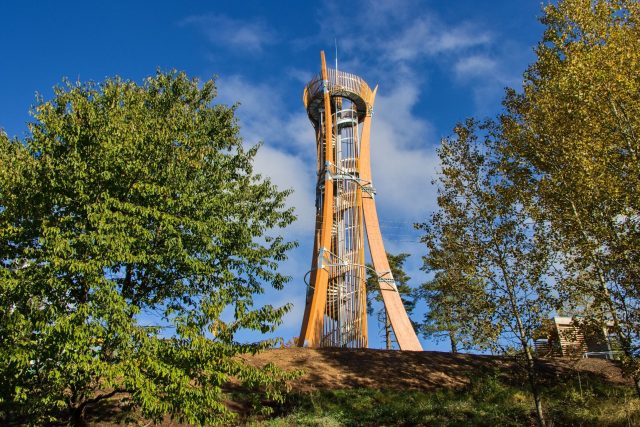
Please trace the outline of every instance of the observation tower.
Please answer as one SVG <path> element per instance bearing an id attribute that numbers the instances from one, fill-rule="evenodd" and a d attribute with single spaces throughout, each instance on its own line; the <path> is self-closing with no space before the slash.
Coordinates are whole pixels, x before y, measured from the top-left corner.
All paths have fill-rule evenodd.
<path id="1" fill-rule="evenodd" d="M 305 278 L 308 288 L 304 315 L 299 342 L 300 346 L 359 348 L 368 347 L 365 251 L 365 235 L 388 318 L 400 349 L 418 351 L 422 349 L 402 302 L 389 266 L 379 225 L 371 176 L 370 151 L 370 134 L 372 114 L 377 87 L 372 90 L 362 78 L 352 74 L 327 68 L 323 50 L 321 56 L 321 73 L 309 82 L 304 89 L 303 102 L 315 131 L 317 154 L 316 223 L 311 269 Z"/>

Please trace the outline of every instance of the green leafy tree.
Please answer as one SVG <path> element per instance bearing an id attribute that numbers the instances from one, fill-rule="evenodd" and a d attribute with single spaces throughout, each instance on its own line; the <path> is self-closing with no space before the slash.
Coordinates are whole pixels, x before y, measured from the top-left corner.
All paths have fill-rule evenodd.
<path id="1" fill-rule="evenodd" d="M 415 302 L 412 296 L 413 290 L 408 283 L 412 279 L 404 270 L 404 264 L 406 260 L 410 255 L 406 253 L 402 253 L 395 255 L 387 253 L 387 257 L 392 275 L 404 306 L 408 314 L 411 314 L 415 306 Z M 378 282 L 378 277 L 372 265 L 367 264 L 367 279 L 366 283 L 367 295 L 367 312 L 370 316 L 374 313 L 374 309 L 373 305 L 374 301 L 381 303 L 382 299 Z M 385 344 L 387 349 L 393 349 L 393 332 L 390 320 L 383 305 L 377 313 L 377 319 L 384 326 Z"/>
<path id="2" fill-rule="evenodd" d="M 537 374 L 533 352 L 533 335 L 548 316 L 555 302 L 552 298 L 547 276 L 552 260 L 545 241 L 546 228 L 531 219 L 528 202 L 502 169 L 503 161 L 498 149 L 502 141 L 493 137 L 491 123 L 479 126 L 472 120 L 455 128 L 455 137 L 443 139 L 438 154 L 442 167 L 439 179 L 438 200 L 439 212 L 432 216 L 429 222 L 417 225 L 426 232 L 422 239 L 429 249 L 424 262 L 428 270 L 433 268 L 437 275 L 430 287 L 459 303 L 457 310 L 466 310 L 465 319 L 475 318 L 469 326 L 472 337 L 482 337 L 482 342 L 489 342 L 496 350 L 520 356 L 533 394 L 539 424 L 544 425 L 542 402 L 537 381 Z M 484 142 L 478 143 L 478 133 L 485 133 Z M 456 285 L 461 288 L 452 291 Z"/>
<path id="3" fill-rule="evenodd" d="M 435 248 L 431 256 L 425 258 L 425 265 L 422 269 L 428 272 L 435 272 L 433 279 L 424 283 L 413 292 L 417 301 L 423 300 L 423 305 L 429 309 L 424 315 L 423 321 L 418 323 L 418 330 L 424 337 L 436 340 L 448 339 L 452 353 L 456 353 L 461 349 L 467 350 L 474 349 L 486 349 L 490 347 L 494 339 L 490 319 L 491 307 L 484 298 L 484 290 L 483 283 L 474 279 L 473 274 L 469 272 L 462 274 L 456 270 L 455 264 L 448 264 L 440 268 L 436 266 L 438 257 L 434 253 L 439 249 Z"/>
<path id="4" fill-rule="evenodd" d="M 502 118 L 502 138 L 509 141 L 504 152 L 512 158 L 511 169 L 520 186 L 538 197 L 543 219 L 551 224 L 556 235 L 552 242 L 565 255 L 560 272 L 559 291 L 567 301 L 564 307 L 582 310 L 584 316 L 603 325 L 609 323 L 621 349 L 625 371 L 633 378 L 640 397 L 640 205 L 638 195 L 640 190 L 640 38 L 638 30 L 640 21 L 640 3 L 632 0 L 564 0 L 546 7 L 543 22 L 546 26 L 544 37 L 536 49 L 537 59 L 525 73 L 523 93 L 509 92 L 505 101 L 507 112 Z"/>
<path id="5" fill-rule="evenodd" d="M 244 149 L 232 107 L 211 104 L 216 94 L 213 80 L 201 84 L 177 72 L 159 73 L 140 84 L 115 78 L 96 84 L 67 83 L 55 89 L 52 101 L 37 100 L 28 137 L 23 142 L 0 135 L 0 408 L 5 418 L 24 419 L 35 425 L 62 420 L 82 426 L 86 408 L 119 393 L 145 417 L 160 421 L 166 414 L 183 421 L 201 425 L 225 422 L 233 417 L 224 404 L 224 389 L 232 380 L 271 399 L 281 399 L 283 382 L 290 376 L 270 366 L 260 369 L 246 365 L 238 355 L 257 352 L 274 342 L 238 343 L 234 337 L 239 330 L 273 331 L 289 307 L 254 306 L 254 296 L 270 286 L 280 290 L 289 279 L 278 272 L 278 264 L 293 245 L 271 230 L 291 224 L 295 216 L 283 206 L 287 195 L 252 170 L 252 161 L 259 147 Z"/>

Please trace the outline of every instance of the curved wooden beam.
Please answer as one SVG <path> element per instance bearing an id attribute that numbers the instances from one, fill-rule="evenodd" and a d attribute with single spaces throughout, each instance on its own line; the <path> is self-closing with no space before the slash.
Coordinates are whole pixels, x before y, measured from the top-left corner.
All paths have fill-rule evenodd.
<path id="1" fill-rule="evenodd" d="M 329 167 L 334 164 L 332 135 L 333 131 L 330 96 L 327 85 L 328 77 L 324 51 L 321 51 L 322 77 L 325 87 L 323 96 L 324 108 L 324 138 L 325 150 L 324 163 L 321 167 L 325 172 L 322 202 L 322 217 L 316 224 L 320 223 L 321 227 L 317 241 L 319 246 L 314 248 L 314 259 L 311 266 L 312 276 L 311 286 L 313 290 L 310 303 L 306 304 L 305 313 L 298 345 L 303 346 L 315 347 L 319 346 L 322 334 L 324 315 L 326 306 L 328 282 L 329 277 L 327 269 L 323 267 L 325 251 L 331 250 L 331 230 L 333 222 L 334 199 L 333 194 L 333 184 Z M 318 142 L 322 144 L 322 138 L 317 138 Z M 317 131 L 321 132 L 319 126 Z"/>
<path id="2" fill-rule="evenodd" d="M 394 284 L 390 283 L 393 279 L 383 242 L 374 197 L 371 195 L 363 198 L 363 211 L 369 248 L 374 268 L 381 278 L 379 284 L 385 308 L 399 346 L 401 350 L 422 351 L 422 347 L 419 341 L 399 295 Z M 371 114 L 367 114 L 363 122 L 360 159 L 360 178 L 365 182 L 371 182 L 370 142 L 371 122 Z M 372 107 L 378 87 L 376 86 L 371 97 L 371 107 Z"/>

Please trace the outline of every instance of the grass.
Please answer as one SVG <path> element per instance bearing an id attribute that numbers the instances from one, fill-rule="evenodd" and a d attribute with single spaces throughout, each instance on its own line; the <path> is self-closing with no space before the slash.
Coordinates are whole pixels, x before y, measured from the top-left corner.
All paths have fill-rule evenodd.
<path id="1" fill-rule="evenodd" d="M 292 395 L 285 406 L 280 409 L 278 414 L 269 419 L 249 421 L 249 425 L 259 427 L 310 426 L 332 427 L 337 426 L 520 426 L 535 425 L 532 398 L 525 385 L 507 384 L 495 376 L 477 377 L 465 390 L 442 390 L 435 392 L 380 390 L 366 388 L 322 391 Z M 586 377 L 543 388 L 543 404 L 549 426 L 629 426 L 640 425 L 640 401 L 629 387 L 613 386 L 595 378 Z"/>

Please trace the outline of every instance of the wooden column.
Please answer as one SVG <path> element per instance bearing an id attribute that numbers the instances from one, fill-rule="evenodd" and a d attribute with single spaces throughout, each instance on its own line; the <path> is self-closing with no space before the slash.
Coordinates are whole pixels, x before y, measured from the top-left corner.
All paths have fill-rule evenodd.
<path id="1" fill-rule="evenodd" d="M 325 163 L 324 167 L 325 171 L 323 196 L 322 201 L 322 209 L 321 226 L 319 240 L 319 248 L 315 248 L 314 253 L 316 257 L 311 266 L 313 281 L 310 282 L 314 290 L 312 295 L 310 304 L 306 305 L 305 314 L 302 326 L 299 345 L 313 347 L 319 346 L 322 336 L 324 315 L 326 306 L 328 281 L 329 277 L 327 269 L 323 268 L 324 258 L 324 252 L 331 249 L 331 232 L 333 221 L 334 202 L 333 197 L 333 184 L 331 176 L 331 170 L 334 160 L 334 150 L 332 138 L 333 129 L 330 96 L 327 85 L 328 75 L 324 51 L 321 51 L 322 76 L 324 88 L 323 100 L 324 104 L 324 123 Z M 318 138 L 321 144 L 323 139 Z"/>
<path id="2" fill-rule="evenodd" d="M 374 197 L 371 195 L 363 198 L 363 211 L 368 243 L 374 269 L 380 276 L 379 284 L 386 311 L 398 343 L 400 350 L 422 351 L 422 348 L 405 309 L 399 294 L 393 284 L 386 281 L 393 279 L 383 243 Z M 360 167 L 360 176 L 363 182 L 371 182 L 370 143 L 371 115 L 367 114 L 363 123 L 361 142 Z M 371 108 L 374 102 L 377 91 L 377 85 L 370 99 Z"/>

